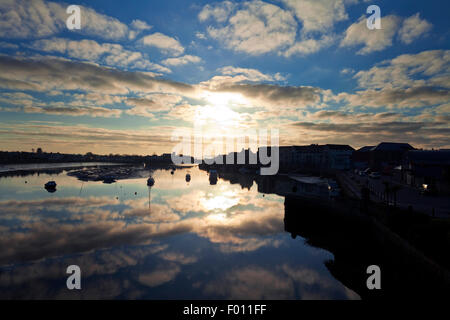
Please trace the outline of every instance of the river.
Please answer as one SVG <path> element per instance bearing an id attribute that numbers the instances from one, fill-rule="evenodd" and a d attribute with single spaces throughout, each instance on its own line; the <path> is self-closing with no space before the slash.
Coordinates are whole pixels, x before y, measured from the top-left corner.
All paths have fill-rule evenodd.
<path id="1" fill-rule="evenodd" d="M 195 167 L 176 170 L 173 175 L 167 170 L 156 170 L 153 174 L 155 185 L 149 189 L 146 184 L 146 178 L 121 180 L 112 184 L 80 181 L 66 173 L 0 177 L 0 286 L 0 299 L 77 299 L 81 298 L 106 299 L 359 299 L 358 294 L 346 287 L 331 274 L 324 262 L 334 259 L 330 252 L 307 244 L 302 237 L 293 238 L 284 228 L 284 197 L 259 192 L 256 183 L 232 183 L 219 178 L 216 185 L 211 185 L 206 172 Z M 68 290 L 66 285 L 68 265 L 78 265 L 81 270 L 81 290 Z M 49 179 L 58 182 L 56 193 L 47 192 L 43 186 Z M 186 173 L 190 173 L 192 179 L 186 183 Z"/>

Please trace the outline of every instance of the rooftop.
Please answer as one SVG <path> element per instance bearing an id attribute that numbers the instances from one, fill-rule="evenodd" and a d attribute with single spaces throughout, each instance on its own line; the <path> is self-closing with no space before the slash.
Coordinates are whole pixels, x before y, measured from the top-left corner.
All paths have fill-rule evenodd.
<path id="1" fill-rule="evenodd" d="M 410 144 L 406 143 L 400 143 L 386 142 L 382 142 L 372 149 L 372 151 L 403 151 L 414 150 L 414 149 Z"/>

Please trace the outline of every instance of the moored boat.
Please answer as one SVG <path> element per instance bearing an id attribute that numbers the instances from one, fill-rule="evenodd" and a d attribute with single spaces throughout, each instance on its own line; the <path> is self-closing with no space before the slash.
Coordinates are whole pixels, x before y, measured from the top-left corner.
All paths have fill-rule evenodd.
<path id="1" fill-rule="evenodd" d="M 49 181 L 45 184 L 45 188 L 56 188 L 57 185 L 55 181 Z"/>

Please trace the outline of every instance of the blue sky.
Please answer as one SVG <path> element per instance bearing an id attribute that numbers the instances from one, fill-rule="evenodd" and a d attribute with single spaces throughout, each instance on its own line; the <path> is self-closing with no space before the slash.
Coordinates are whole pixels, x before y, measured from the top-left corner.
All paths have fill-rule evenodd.
<path id="1" fill-rule="evenodd" d="M 0 124 L 1 150 L 30 150 L 39 146 L 54 152 L 137 153 L 141 154 L 170 152 L 173 147 L 173 132 L 180 129 L 189 134 L 195 126 L 201 126 L 204 138 L 244 135 L 252 129 L 280 129 L 280 144 L 341 143 L 359 147 L 384 141 L 404 141 L 423 148 L 450 148 L 449 129 L 450 110 L 449 91 L 450 81 L 449 20 L 450 4 L 440 1 L 389 1 L 341 0 L 217 1 L 99 1 L 82 1 L 75 3 L 81 7 L 81 30 L 68 30 L 65 24 L 68 14 L 64 11 L 70 3 L 43 1 L 5 1 L 0 4 Z M 373 4 L 380 6 L 382 30 L 368 30 L 366 8 Z"/>

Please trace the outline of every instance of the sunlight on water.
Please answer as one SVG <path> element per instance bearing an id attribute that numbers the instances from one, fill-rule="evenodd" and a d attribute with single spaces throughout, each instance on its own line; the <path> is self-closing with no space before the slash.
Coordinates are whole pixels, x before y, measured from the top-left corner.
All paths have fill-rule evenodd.
<path id="1" fill-rule="evenodd" d="M 206 172 L 193 168 L 177 170 L 172 176 L 168 170 L 159 170 L 152 173 L 156 183 L 151 188 L 146 185 L 147 177 L 124 180 L 111 184 L 99 182 L 83 182 L 65 174 L 51 175 L 46 174 L 0 178 L 0 298 L 106 298 L 129 299 L 190 298 L 214 299 L 228 298 L 243 299 L 358 298 L 356 294 L 345 287 L 330 274 L 323 262 L 333 258 L 329 252 L 306 245 L 301 237 L 294 240 L 284 230 L 284 199 L 276 195 L 259 193 L 256 185 L 233 184 L 220 178 L 217 185 L 210 185 Z M 82 271 L 82 291 L 74 292 L 66 289 L 66 267 L 71 264 L 79 265 Z M 49 179 L 57 182 L 56 192 L 48 193 L 43 186 Z M 192 181 L 186 182 L 185 176 L 189 171 Z"/>

